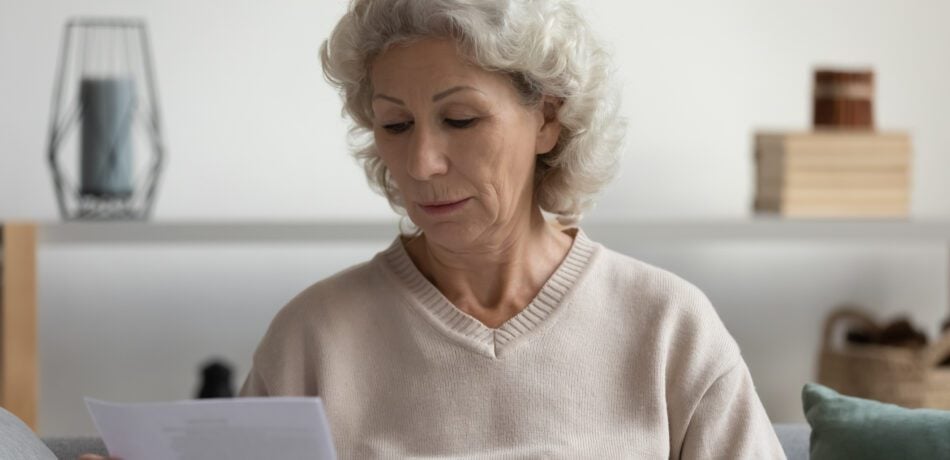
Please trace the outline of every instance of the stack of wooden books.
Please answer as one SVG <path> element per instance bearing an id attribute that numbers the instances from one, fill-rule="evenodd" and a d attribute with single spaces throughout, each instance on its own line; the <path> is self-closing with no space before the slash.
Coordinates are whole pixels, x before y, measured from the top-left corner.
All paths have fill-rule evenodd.
<path id="1" fill-rule="evenodd" d="M 755 142 L 757 195 L 755 201 L 755 210 L 759 212 L 777 213 L 783 216 L 823 218 L 830 217 L 907 217 L 910 205 L 911 144 L 908 134 L 896 132 L 889 133 L 870 130 L 850 130 L 831 129 L 796 133 L 758 133 Z"/>

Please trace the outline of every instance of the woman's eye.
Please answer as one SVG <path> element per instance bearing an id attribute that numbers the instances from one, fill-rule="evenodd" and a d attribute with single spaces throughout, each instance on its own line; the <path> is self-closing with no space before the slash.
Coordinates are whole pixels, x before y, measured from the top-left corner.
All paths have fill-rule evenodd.
<path id="1" fill-rule="evenodd" d="M 408 121 L 406 122 L 396 123 L 384 125 L 383 128 L 387 131 L 391 133 L 401 133 L 409 129 L 414 122 Z"/>
<path id="2" fill-rule="evenodd" d="M 462 119 L 454 119 L 446 118 L 445 121 L 446 124 L 454 128 L 466 128 L 472 125 L 477 120 L 476 118 Z"/>

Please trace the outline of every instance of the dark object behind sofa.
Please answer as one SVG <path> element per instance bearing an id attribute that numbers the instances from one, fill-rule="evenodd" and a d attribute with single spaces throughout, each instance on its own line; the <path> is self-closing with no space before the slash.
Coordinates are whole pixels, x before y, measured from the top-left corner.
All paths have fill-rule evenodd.
<path id="1" fill-rule="evenodd" d="M 202 381 L 198 392 L 196 396 L 198 399 L 215 398 L 232 398 L 234 394 L 233 386 L 231 380 L 232 371 L 230 365 L 222 360 L 212 360 L 203 365 L 201 372 Z"/>

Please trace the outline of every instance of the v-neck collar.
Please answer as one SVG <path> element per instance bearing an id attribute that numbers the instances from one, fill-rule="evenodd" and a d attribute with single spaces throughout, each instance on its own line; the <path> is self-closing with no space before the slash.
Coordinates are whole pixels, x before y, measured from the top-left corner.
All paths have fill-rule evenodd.
<path id="1" fill-rule="evenodd" d="M 394 277 L 397 284 L 401 285 L 410 305 L 443 333 L 480 353 L 492 358 L 499 358 L 505 349 L 513 348 L 514 344 L 541 327 L 552 314 L 563 306 L 565 296 L 576 283 L 590 262 L 599 245 L 590 240 L 580 228 L 566 230 L 574 233 L 572 245 L 564 259 L 534 298 L 524 309 L 497 328 L 491 328 L 452 304 L 416 267 L 398 235 L 389 248 L 381 253 L 383 261 Z"/>

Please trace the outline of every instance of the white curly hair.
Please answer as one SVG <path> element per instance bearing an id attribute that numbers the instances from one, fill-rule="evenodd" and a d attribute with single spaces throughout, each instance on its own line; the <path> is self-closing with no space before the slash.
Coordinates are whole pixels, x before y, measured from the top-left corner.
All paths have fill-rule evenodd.
<path id="1" fill-rule="evenodd" d="M 556 216 L 563 225 L 575 224 L 592 205 L 595 196 L 615 175 L 625 129 L 625 120 L 619 114 L 619 87 L 615 84 L 609 55 L 571 2 L 564 0 L 352 0 L 348 9 L 320 49 L 325 78 L 339 90 L 344 101 L 343 113 L 352 118 L 351 143 L 373 189 L 385 196 L 398 214 L 406 215 L 397 186 L 379 156 L 373 138 L 372 85 L 368 73 L 372 60 L 391 46 L 429 37 L 453 39 L 464 56 L 480 68 L 507 74 L 527 105 L 538 104 L 545 95 L 561 100 L 556 116 L 563 127 L 557 144 L 551 152 L 538 156 L 534 176 L 534 195 L 541 209 Z"/>

